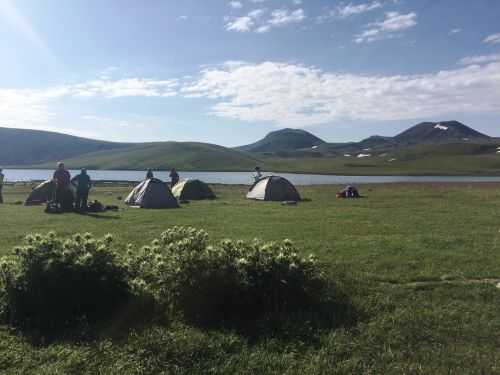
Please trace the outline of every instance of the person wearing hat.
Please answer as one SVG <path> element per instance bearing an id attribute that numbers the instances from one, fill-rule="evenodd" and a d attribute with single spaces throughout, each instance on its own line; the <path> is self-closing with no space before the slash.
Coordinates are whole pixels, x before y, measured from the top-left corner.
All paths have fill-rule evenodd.
<path id="1" fill-rule="evenodd" d="M 3 169 L 1 168 L 0 168 L 0 204 L 3 204 L 3 199 L 2 192 L 4 180 L 4 174 L 2 173 Z"/>
<path id="2" fill-rule="evenodd" d="M 87 173 L 87 169 L 83 168 L 80 173 L 71 180 L 71 184 L 76 187 L 76 194 L 75 209 L 78 211 L 83 211 L 87 210 L 88 198 L 89 192 L 91 188 L 91 181 L 90 177 Z"/>

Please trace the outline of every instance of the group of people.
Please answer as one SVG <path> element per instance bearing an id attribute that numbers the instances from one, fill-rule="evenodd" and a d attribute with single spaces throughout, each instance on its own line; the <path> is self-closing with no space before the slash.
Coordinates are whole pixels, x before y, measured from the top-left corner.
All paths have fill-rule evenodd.
<path id="1" fill-rule="evenodd" d="M 56 170 L 53 175 L 53 180 L 55 184 L 54 196 L 52 198 L 53 201 L 59 205 L 65 211 L 75 210 L 78 211 L 86 211 L 88 207 L 88 198 L 92 185 L 92 181 L 85 168 L 81 169 L 80 173 L 72 178 L 69 171 L 65 167 L 64 163 L 59 162 Z M 175 186 L 179 181 L 179 175 L 174 168 L 170 171 L 171 187 Z M 146 174 L 146 179 L 154 178 L 153 170 L 149 169 Z M 74 197 L 71 187 L 74 187 L 77 196 Z M 0 177 L 1 182 L 4 177 Z M 0 185 L 0 194 L 1 192 L 1 183 Z M 0 176 L 2 176 L 0 171 Z"/>
<path id="2" fill-rule="evenodd" d="M 170 186 L 172 188 L 179 182 L 180 178 L 178 173 L 175 168 L 172 168 L 169 175 L 170 179 L 171 179 Z M 150 179 L 154 178 L 154 175 L 152 169 L 148 169 L 146 175 L 146 179 Z"/>
<path id="3" fill-rule="evenodd" d="M 54 201 L 59 204 L 63 210 L 70 210 L 74 209 L 78 211 L 86 211 L 88 206 L 88 197 L 92 184 L 91 179 L 85 168 L 81 169 L 80 174 L 79 174 L 72 178 L 69 171 L 65 169 L 64 163 L 59 162 L 56 170 L 53 175 L 53 180 L 56 184 L 55 191 Z M 76 191 L 76 196 L 74 200 L 73 193 L 71 189 L 72 185 Z"/>

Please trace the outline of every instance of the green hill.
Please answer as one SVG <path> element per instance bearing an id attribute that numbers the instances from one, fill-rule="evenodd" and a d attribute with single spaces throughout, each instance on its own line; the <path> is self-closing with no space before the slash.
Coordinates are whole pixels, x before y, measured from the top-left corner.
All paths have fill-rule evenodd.
<path id="1" fill-rule="evenodd" d="M 252 144 L 238 147 L 238 150 L 250 152 L 274 152 L 294 150 L 309 149 L 325 143 L 325 141 L 306 131 L 299 129 L 291 129 L 287 128 L 281 130 L 275 131 L 268 134 L 262 139 Z"/>
<path id="2" fill-rule="evenodd" d="M 220 171 L 227 170 L 247 170 L 252 169 L 262 162 L 259 158 L 239 151 L 212 144 L 189 142 L 163 142 L 159 143 L 146 143 L 134 145 L 124 148 L 90 153 L 65 160 L 66 165 L 70 168 L 78 168 L 85 167 L 91 169 L 168 169 L 172 167 L 184 170 L 216 170 Z M 36 167 L 53 167 L 53 162 L 41 164 Z"/>
<path id="3" fill-rule="evenodd" d="M 52 132 L 22 129 L 0 128 L 0 165 L 25 165 L 34 164 L 65 159 L 92 152 L 106 150 L 126 148 L 130 144 L 100 141 Z"/>

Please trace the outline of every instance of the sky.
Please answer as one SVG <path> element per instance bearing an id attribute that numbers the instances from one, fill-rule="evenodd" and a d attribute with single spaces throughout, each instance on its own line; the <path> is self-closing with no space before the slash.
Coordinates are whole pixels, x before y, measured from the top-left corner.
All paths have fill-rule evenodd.
<path id="1" fill-rule="evenodd" d="M 196 141 L 235 146 L 254 142 L 271 131 L 286 127 L 305 129 L 331 142 L 356 141 L 376 134 L 391 136 L 421 121 L 457 120 L 489 135 L 500 137 L 500 0 L 494 0 L 191 0 L 0 0 L 0 126 L 54 131 L 99 139 L 133 142 L 148 141 Z"/>

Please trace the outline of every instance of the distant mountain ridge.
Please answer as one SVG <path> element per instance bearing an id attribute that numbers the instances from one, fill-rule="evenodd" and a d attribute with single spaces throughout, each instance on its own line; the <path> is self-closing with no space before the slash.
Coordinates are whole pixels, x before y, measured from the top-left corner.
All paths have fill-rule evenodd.
<path id="1" fill-rule="evenodd" d="M 392 137 L 382 136 L 372 136 L 358 142 L 328 143 L 305 130 L 285 129 L 272 132 L 262 139 L 252 144 L 236 148 L 229 148 L 212 144 L 191 142 L 114 143 L 43 131 L 0 128 L 0 165 L 5 167 L 32 168 L 53 168 L 57 160 L 64 160 L 69 168 L 85 167 L 91 169 L 167 169 L 173 167 L 183 170 L 198 171 L 249 171 L 258 165 L 269 171 L 279 171 L 314 173 L 372 174 L 465 174 L 500 174 L 500 138 L 492 138 L 456 121 L 420 123 Z"/>
<path id="2" fill-rule="evenodd" d="M 328 143 L 308 132 L 303 130 L 284 129 L 272 132 L 262 139 L 250 145 L 238 147 L 239 150 L 255 153 L 273 153 L 281 155 L 286 151 L 291 155 L 306 151 L 310 153 L 315 152 L 321 152 L 338 156 L 344 152 L 354 152 L 369 151 L 373 149 L 389 149 L 419 145 L 427 145 L 461 143 L 491 143 L 494 139 L 471 128 L 457 121 L 442 121 L 440 122 L 426 122 L 420 123 L 392 137 L 375 135 L 358 142 Z"/>
<path id="3" fill-rule="evenodd" d="M 61 160 L 92 152 L 124 148 L 130 145 L 126 143 L 121 143 L 109 142 L 84 138 L 60 133 L 44 131 L 24 129 L 0 128 L 0 164 L 4 165 L 23 164 L 36 164 L 50 161 Z"/>

